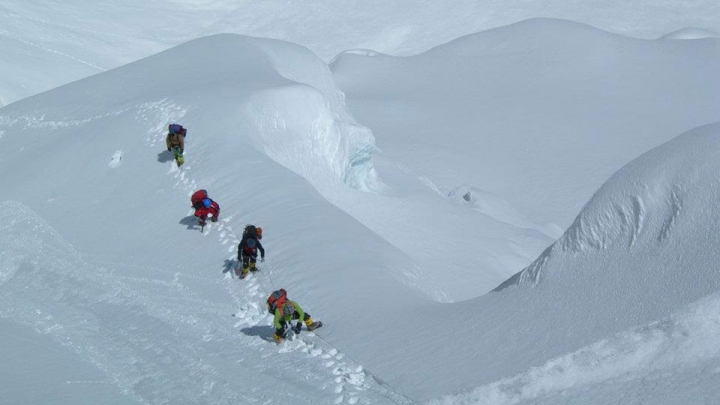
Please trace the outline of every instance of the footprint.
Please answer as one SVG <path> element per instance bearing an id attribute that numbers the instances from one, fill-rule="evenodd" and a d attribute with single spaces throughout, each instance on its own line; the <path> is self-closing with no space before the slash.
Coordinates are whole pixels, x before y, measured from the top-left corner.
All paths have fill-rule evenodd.
<path id="1" fill-rule="evenodd" d="M 116 168 L 120 166 L 122 162 L 123 156 L 123 151 L 119 150 L 115 152 L 108 165 L 111 168 Z"/>

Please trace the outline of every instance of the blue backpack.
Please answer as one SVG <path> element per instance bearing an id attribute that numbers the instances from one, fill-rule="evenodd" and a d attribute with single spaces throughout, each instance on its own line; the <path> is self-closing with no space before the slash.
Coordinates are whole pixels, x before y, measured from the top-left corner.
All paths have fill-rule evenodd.
<path id="1" fill-rule="evenodd" d="M 179 134 L 183 136 L 183 138 L 185 138 L 187 133 L 187 131 L 185 128 L 178 124 L 170 124 L 168 128 L 168 131 L 170 135 Z"/>

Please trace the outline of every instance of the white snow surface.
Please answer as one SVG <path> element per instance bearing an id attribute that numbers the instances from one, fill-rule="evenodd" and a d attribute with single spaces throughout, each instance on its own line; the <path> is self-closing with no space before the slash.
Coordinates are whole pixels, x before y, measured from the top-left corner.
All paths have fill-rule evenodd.
<path id="1" fill-rule="evenodd" d="M 0 5 L 0 49 L 4 50 L 0 63 L 0 106 L 60 85 L 128 63 L 190 40 L 217 33 L 233 33 L 284 40 L 306 46 L 327 61 L 339 53 L 353 49 L 367 49 L 394 55 L 413 55 L 466 35 L 536 17 L 567 19 L 588 24 L 616 33 L 641 38 L 656 38 L 677 30 L 690 27 L 720 32 L 720 4 L 715 0 L 648 0 L 636 1 L 614 0 L 548 0 L 540 2 L 529 0 L 448 0 L 439 2 L 427 0 L 367 0 L 360 2 L 325 0 L 306 2 L 278 0 L 155 0 L 151 2 L 140 0 L 73 0 L 69 1 L 25 0 L 1 0 Z"/>
<path id="2" fill-rule="evenodd" d="M 720 33 L 713 31 L 705 29 L 694 28 L 688 27 L 670 33 L 662 36 L 658 39 L 665 40 L 687 40 L 709 38 L 720 38 Z"/>
<path id="3" fill-rule="evenodd" d="M 534 20 L 462 38 L 414 57 L 400 58 L 369 51 L 343 53 L 330 67 L 307 48 L 278 40 L 223 34 L 194 40 L 141 60 L 13 103 L 0 109 L 0 348 L 0 398 L 9 403 L 216 404 L 258 403 L 439 404 L 715 403 L 719 401 L 720 280 L 717 268 L 720 129 L 718 40 L 652 41 L 633 39 L 558 20 Z M 270 291 L 282 287 L 325 327 L 275 346 L 264 301 Z M 247 222 L 263 226 L 267 259 L 259 272 L 241 281 L 232 274 L 239 235 Z M 221 219 L 200 232 L 189 206 L 189 194 L 202 187 L 221 205 Z M 184 167 L 177 169 L 164 145 L 165 129 L 173 121 L 188 127 Z M 83 31 L 89 39 L 101 41 L 104 34 Z M 22 10 L 45 11 L 37 2 Z"/>

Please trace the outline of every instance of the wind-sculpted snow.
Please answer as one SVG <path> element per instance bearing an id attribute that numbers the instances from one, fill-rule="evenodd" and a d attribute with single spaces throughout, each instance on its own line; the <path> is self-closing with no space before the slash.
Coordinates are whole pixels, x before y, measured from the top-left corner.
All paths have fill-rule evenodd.
<path id="1" fill-rule="evenodd" d="M 196 38 L 217 33 L 235 33 L 257 37 L 281 39 L 306 46 L 325 60 L 349 49 L 370 49 L 394 55 L 413 55 L 462 36 L 536 17 L 560 18 L 590 24 L 616 33 L 645 38 L 654 38 L 682 27 L 697 27 L 719 31 L 720 27 L 718 2 L 711 0 L 654 0 L 650 3 L 613 0 L 590 4 L 581 1 L 551 0 L 540 3 L 527 0 L 484 1 L 482 6 L 470 0 L 449 0 L 444 2 L 408 0 L 389 2 L 382 0 L 368 0 L 360 3 L 319 0 L 312 3 L 279 1 L 245 2 L 222 0 L 199 2 L 189 1 L 155 0 L 150 8 L 144 0 L 127 0 L 118 2 L 79 0 L 49 5 L 26 0 L 2 0 L 0 16 L 0 48 L 5 56 L 0 62 L 0 97 L 7 103 L 131 62 Z"/>
<path id="2" fill-rule="evenodd" d="M 720 396 L 720 389 L 717 385 L 720 380 L 720 350 L 715 343 L 720 337 L 720 294 L 716 294 L 698 301 L 664 319 L 628 330 L 563 356 L 548 361 L 521 374 L 503 379 L 475 389 L 468 393 L 450 396 L 430 402 L 431 405 L 471 405 L 549 404 L 608 403 L 622 403 L 635 402 L 631 398 L 641 398 L 652 403 L 696 403 L 696 396 L 693 392 L 693 385 L 703 386 L 705 398 Z M 607 389 L 607 386 L 621 388 Z"/>
<path id="3" fill-rule="evenodd" d="M 382 152 L 447 191 L 463 185 L 501 197 L 517 212 L 537 223 L 536 228 L 566 228 L 585 203 L 610 175 L 635 157 L 689 129 L 716 121 L 720 113 L 720 82 L 714 73 L 720 69 L 720 41 L 713 39 L 694 41 L 647 41 L 624 37 L 572 22 L 547 19 L 535 19 L 459 38 L 415 56 L 402 58 L 385 55 L 367 56 L 345 53 L 330 65 L 356 119 L 372 129 L 378 146 Z"/>
<path id="4" fill-rule="evenodd" d="M 328 66 L 306 49 L 279 41 L 257 41 L 279 74 L 297 84 L 267 89 L 252 96 L 246 103 L 243 110 L 249 132 L 257 138 L 253 143 L 275 160 L 306 178 L 322 192 L 329 193 L 338 179 L 354 189 L 371 190 L 377 188 L 379 182 L 372 164 L 372 156 L 375 148 L 373 135 L 370 130 L 356 123 L 345 107 L 344 96 L 336 86 Z"/>
<path id="5" fill-rule="evenodd" d="M 465 370 L 451 379 L 436 375 L 432 380 L 459 393 L 474 384 L 483 387 L 477 395 L 452 397 L 462 403 L 474 403 L 483 395 L 488 394 L 489 402 L 523 403 L 547 397 L 547 404 L 557 400 L 555 392 L 587 385 L 601 395 L 612 391 L 608 386 L 621 383 L 627 374 L 642 381 L 646 362 L 656 363 L 654 338 L 655 332 L 647 333 L 633 329 L 673 316 L 694 302 L 714 294 L 710 308 L 714 308 L 720 291 L 720 276 L 717 272 L 720 216 L 715 208 L 720 200 L 720 187 L 717 182 L 720 164 L 716 158 L 720 151 L 720 123 L 695 129 L 643 155 L 620 170 L 599 190 L 564 235 L 523 272 L 519 273 L 488 295 L 449 306 L 429 308 L 424 315 L 429 319 L 442 319 L 446 325 L 462 325 L 441 345 L 403 345 L 392 338 L 382 339 L 390 354 L 404 346 L 407 373 L 418 377 L 427 364 L 446 362 L 456 370 Z M 716 352 L 701 349 L 714 345 L 716 331 L 715 320 L 692 315 L 695 323 L 708 322 L 707 332 L 674 343 L 675 335 L 685 333 L 672 330 L 656 341 L 667 353 L 658 356 L 669 359 L 682 356 L 684 343 L 697 345 L 699 355 L 686 364 L 689 375 L 701 373 L 707 363 L 718 365 Z M 689 393 L 696 382 L 689 378 L 672 382 L 675 391 Z M 716 378 L 709 376 L 700 389 L 712 396 L 718 394 L 711 390 Z M 646 393 L 639 384 L 627 383 L 628 390 Z M 410 393 L 421 398 L 425 390 L 416 387 Z M 529 371 L 519 364 L 546 365 Z M 583 389 L 579 387 L 572 398 L 582 398 Z M 652 369 L 650 375 L 664 375 L 665 371 Z M 498 377 L 509 375 L 519 376 L 506 381 Z M 652 339 L 647 345 L 631 342 Z M 451 349 L 455 344 L 464 348 L 459 351 Z M 669 365 L 662 370 L 672 370 L 675 366 Z M 398 380 L 391 378 L 391 383 L 398 386 Z"/>
<path id="6" fill-rule="evenodd" d="M 372 190 L 378 187 L 379 182 L 372 164 L 372 157 L 374 150 L 374 140 L 369 130 L 353 122 L 341 120 L 321 93 L 314 88 L 307 86 L 295 86 L 267 90 L 254 95 L 248 102 L 243 112 L 248 122 L 249 129 L 258 138 L 252 142 L 270 157 L 307 179 L 323 193 L 331 193 L 339 180 L 352 188 L 363 190 Z"/>
<path id="7" fill-rule="evenodd" d="M 166 120 L 181 119 L 189 108 L 198 108 L 197 100 L 157 99 L 157 94 L 179 96 L 176 89 L 197 88 L 213 104 L 218 103 L 213 114 L 224 118 L 225 137 L 239 137 L 269 154 L 280 163 L 302 175 L 318 187 L 339 182 L 356 189 L 367 190 L 375 188 L 378 183 L 372 161 L 374 139 L 370 131 L 355 122 L 345 107 L 342 94 L 335 85 L 328 67 L 307 49 L 284 42 L 241 37 L 237 35 L 219 35 L 190 42 L 176 48 L 81 83 L 86 100 L 77 100 L 79 105 L 89 104 L 85 110 L 86 118 L 66 119 L 61 109 L 38 109 L 32 115 L 7 113 L 0 121 L 6 125 L 24 125 L 31 128 L 76 126 L 132 111 L 141 119 L 145 108 L 168 111 Z M 49 107 L 57 101 L 71 97 L 61 90 L 43 98 Z M 107 100 L 131 100 L 133 106 L 119 110 L 108 105 Z M 164 77 L 148 80 L 148 74 L 155 71 L 168 72 Z M 222 87 L 220 91 L 208 95 L 208 89 Z M 202 136 L 203 127 L 196 127 L 195 134 Z M 125 83 L 144 83 L 140 86 L 129 86 Z M 64 110 L 72 110 L 75 106 L 67 105 Z M 94 99 L 101 102 L 91 104 Z"/>
<path id="8" fill-rule="evenodd" d="M 680 242 L 703 246 L 717 237 L 709 225 L 717 221 L 713 208 L 720 189 L 716 184 L 715 179 L 720 168 L 713 157 L 720 147 L 716 141 L 719 125 L 715 124 L 694 130 L 645 154 L 620 170 L 595 194 L 562 237 L 542 256 L 542 265 L 534 264 L 520 278 L 539 282 L 545 277 L 555 278 L 552 274 L 552 261 L 580 254 L 586 255 L 605 255 L 609 251 L 623 256 L 662 257 L 667 254 L 668 248 Z M 678 272 L 694 283 L 700 278 L 711 276 L 702 265 L 678 268 L 680 258 L 674 258 L 671 268 L 666 264 L 656 268 L 646 270 L 658 277 L 664 272 Z M 702 256 L 713 256 L 713 248 Z"/>
<path id="9" fill-rule="evenodd" d="M 510 402 L 552 402 L 567 393 L 572 403 L 587 403 L 585 393 L 629 392 L 655 399 L 644 387 L 658 378 L 675 392 L 700 392 L 679 404 L 718 399 L 717 386 L 717 339 L 718 249 L 718 125 L 700 128 L 646 154 L 621 170 L 600 190 L 564 236 L 500 292 L 481 295 L 538 255 L 556 228 L 524 208 L 577 196 L 556 175 L 577 179 L 615 169 L 614 164 L 655 141 L 674 129 L 714 117 L 715 84 L 704 70 L 716 65 L 713 41 L 635 41 L 584 28 L 558 28 L 556 22 L 538 21 L 490 34 L 481 47 L 492 56 L 477 58 L 475 40 L 458 41 L 456 51 L 477 63 L 461 65 L 442 49 L 417 58 L 450 69 L 441 77 L 402 61 L 397 75 L 364 89 L 367 103 L 380 94 L 379 110 L 405 118 L 383 128 L 385 137 L 397 130 L 397 141 L 376 159 L 384 185 L 377 183 L 369 160 L 373 136 L 343 109 L 343 96 L 332 84 L 322 63 L 302 48 L 278 42 L 222 35 L 192 42 L 144 60 L 0 108 L 0 202 L 0 245 L 1 344 L 9 329 L 37 333 L 96 371 L 87 381 L 110 386 L 133 403 L 179 403 L 406 404 L 479 388 L 481 393 L 453 399 L 473 401 L 484 392 Z M 325 327 L 313 332 L 303 331 L 279 346 L 270 341 L 275 330 L 263 303 L 269 291 L 282 287 Z M 239 236 L 248 222 L 263 226 L 267 256 L 259 271 L 240 281 L 234 274 Z M 589 80 L 585 69 L 597 62 L 583 57 L 601 54 L 627 57 L 622 81 Z M 189 194 L 204 187 L 221 206 L 220 220 L 200 228 L 189 204 Z M 187 126 L 185 165 L 178 169 L 163 142 L 169 121 Z M 506 108 L 505 117 L 523 124 L 488 138 L 493 116 Z M 0 381 L 18 386 L 13 402 L 28 403 L 22 393 L 46 388 L 34 380 Z M 503 54 L 535 76 L 485 76 L 477 72 L 512 72 Z M 589 148 L 609 154 L 593 167 L 572 154 Z M 508 196 L 460 176 L 507 182 Z M 535 99 L 498 99 L 492 88 L 516 90 Z M 563 143 L 551 144 L 543 137 L 561 130 L 553 123 L 569 124 Z M 479 76 L 488 99 L 467 97 Z M 407 100 L 390 97 L 381 87 L 396 83 Z M 580 49 L 583 62 L 555 71 Z M 413 79 L 438 79 L 426 94 Z M 568 95 L 556 83 L 568 74 L 573 80 Z M 626 103 L 613 104 L 617 97 L 602 98 L 603 91 L 629 97 Z M 542 190 L 544 175 L 563 187 Z M 525 36 L 539 27 L 552 28 L 542 36 Z M 643 143 L 627 141 L 634 132 L 644 134 Z M 472 117 L 483 125 L 462 124 L 461 116 Z M 440 126 L 428 118 L 449 114 Z M 579 108 L 552 114 L 561 105 Z M 609 119 L 639 113 L 640 119 Z M 385 63 L 389 57 L 377 55 L 372 63 Z M 660 90 L 655 79 L 673 82 Z M 635 111 L 631 102 L 649 102 Z M 54 398 L 50 387 L 40 397 Z M 628 133 L 610 131 L 628 125 Z M 476 170 L 480 160 L 488 170 Z"/>
<path id="10" fill-rule="evenodd" d="M 0 172 L 7 180 L 0 191 L 0 201 L 14 200 L 2 206 L 0 245 L 0 294 L 3 299 L 2 317 L 14 330 L 35 328 L 102 376 L 99 380 L 140 403 L 409 403 L 402 391 L 384 383 L 357 353 L 367 334 L 378 335 L 395 320 L 376 316 L 388 308 L 380 297 L 396 298 L 395 310 L 416 306 L 427 301 L 404 281 L 416 269 L 411 259 L 331 204 L 309 182 L 324 182 L 362 194 L 342 181 L 363 187 L 365 180 L 352 170 L 372 167 L 368 154 L 353 162 L 352 149 L 371 145 L 371 135 L 340 110 L 342 96 L 328 84 L 327 67 L 313 74 L 314 64 L 277 72 L 283 53 L 312 55 L 297 46 L 227 35 L 199 40 L 149 58 L 4 107 L 0 112 Z M 316 164 L 306 179 L 271 159 L 264 147 L 290 148 L 297 140 L 252 128 L 257 117 L 242 113 L 249 104 L 264 102 L 268 110 L 287 105 L 284 100 L 263 98 L 267 91 L 291 92 L 301 88 L 295 111 L 287 109 L 289 130 L 314 145 L 285 163 Z M 272 340 L 272 319 L 263 306 L 268 293 L 283 286 L 313 317 L 326 323 L 321 335 L 306 333 L 278 348 Z M 260 273 L 242 281 L 233 276 L 242 227 L 251 222 L 265 227 L 267 258 Z M 221 205 L 221 219 L 200 229 L 190 207 L 189 195 L 202 187 Z M 180 122 L 188 128 L 184 166 L 177 168 L 164 142 L 169 122 Z M 35 380 L 21 380 L 11 401 L 24 404 Z M 342 301 L 352 302 L 352 308 L 332 309 Z M 306 70 L 308 83 L 292 81 L 283 75 L 301 80 Z M 271 59 L 264 51 L 278 46 Z M 41 391 L 37 397 L 49 398 L 52 393 Z M 76 395 L 80 388 L 66 388 Z"/>
<path id="11" fill-rule="evenodd" d="M 691 40 L 709 38 L 720 38 L 720 33 L 711 30 L 696 28 L 685 28 L 669 33 L 658 38 L 660 40 Z"/>

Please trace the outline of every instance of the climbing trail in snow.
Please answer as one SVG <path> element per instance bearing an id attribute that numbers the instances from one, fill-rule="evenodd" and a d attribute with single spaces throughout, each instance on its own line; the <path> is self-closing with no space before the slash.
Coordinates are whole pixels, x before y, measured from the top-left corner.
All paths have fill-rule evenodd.
<path id="1" fill-rule="evenodd" d="M 324 390 L 331 390 L 336 396 L 333 404 L 365 404 L 374 403 L 371 399 L 370 393 L 397 404 L 411 404 L 415 402 L 378 379 L 358 362 L 351 359 L 329 342 L 313 332 L 304 331 L 299 335 L 295 335 L 290 332 L 287 340 L 281 345 L 277 346 L 277 354 L 297 356 L 299 354 L 314 361 L 322 367 L 332 383 L 320 387 Z M 242 281 L 233 276 L 237 261 L 237 246 L 242 238 L 230 224 L 232 217 L 222 218 L 216 223 L 208 222 L 202 234 L 206 236 L 214 232 L 220 244 L 227 247 L 227 252 L 225 278 L 228 293 L 238 309 L 233 315 L 236 319 L 234 327 L 241 330 L 257 330 L 261 328 L 268 332 L 263 336 L 258 336 L 264 344 L 274 348 L 276 343 L 272 342 L 273 320 L 265 306 L 265 300 L 270 293 L 279 287 L 272 281 L 273 266 L 266 262 L 259 271 L 252 273 Z M 187 193 L 188 198 L 197 190 L 203 188 L 192 177 L 192 163 L 187 161 L 182 167 L 178 167 L 173 159 L 168 174 L 175 179 L 174 187 Z M 147 142 L 150 147 L 161 143 L 164 136 L 161 131 L 155 131 L 155 137 Z M 306 374 L 309 369 L 298 370 L 300 376 Z"/>

